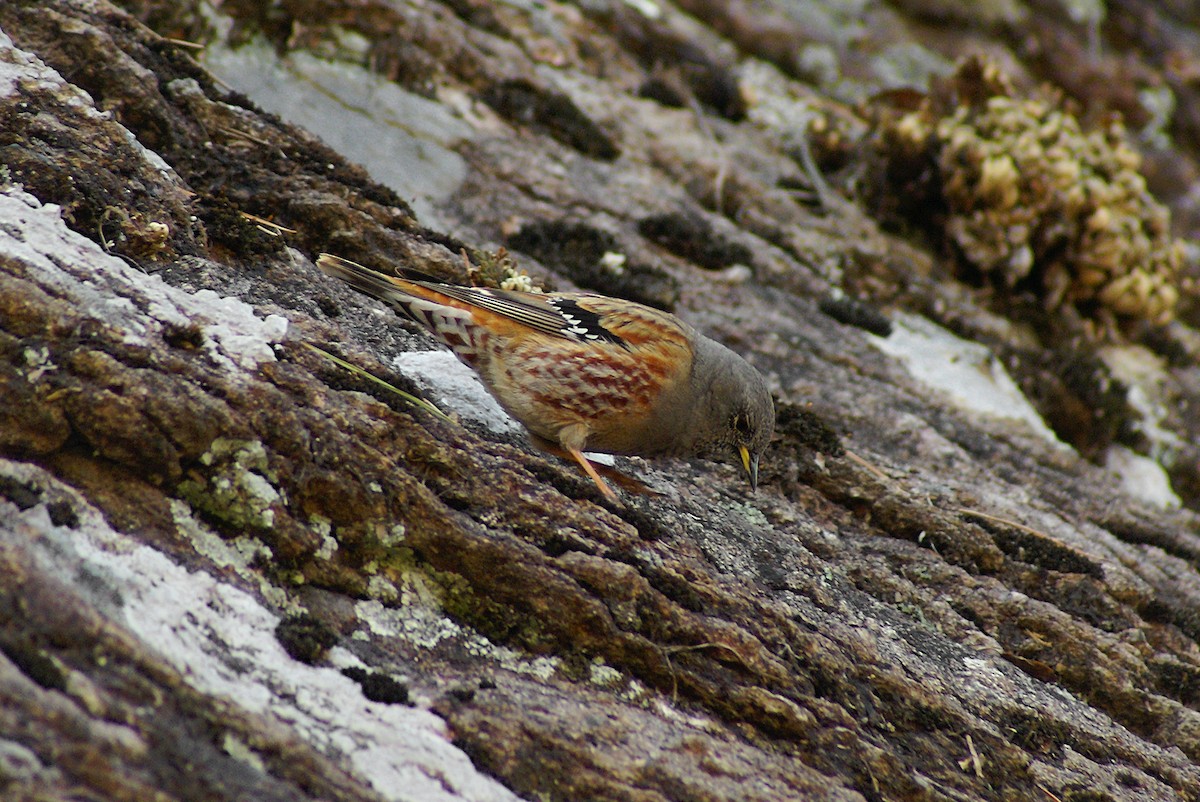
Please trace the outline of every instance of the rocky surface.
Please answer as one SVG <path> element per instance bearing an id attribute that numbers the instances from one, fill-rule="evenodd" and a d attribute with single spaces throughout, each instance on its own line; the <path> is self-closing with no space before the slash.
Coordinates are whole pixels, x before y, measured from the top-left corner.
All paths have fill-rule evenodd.
<path id="1" fill-rule="evenodd" d="M 12 0 L 0 5 L 0 785 L 4 799 L 1200 800 L 1200 432 L 1196 276 L 1197 16 L 1187 3 L 944 3 L 590 2 L 190 3 Z M 571 465 L 535 451 L 428 338 L 315 270 L 320 251 L 466 281 L 494 282 L 518 267 L 543 286 L 584 287 L 669 308 L 744 354 L 769 377 L 781 425 L 753 496 L 732 464 L 617 459 L 630 481 L 612 505 Z M 1035 120 L 1064 119 L 1071 143 L 1099 130 L 1112 150 L 1047 155 L 1054 176 L 1120 163 L 1122 231 L 1145 232 L 1155 266 L 1103 246 L 1112 210 L 1072 218 L 1069 249 L 1055 248 L 1054 214 L 1028 171 L 1016 183 L 997 138 L 937 122 L 987 119 L 967 112 L 981 64 Z M 997 243 L 1035 243 L 1032 261 L 982 267 L 964 243 Z M 1088 259 L 1101 260 L 1110 303 L 1091 291 Z"/>

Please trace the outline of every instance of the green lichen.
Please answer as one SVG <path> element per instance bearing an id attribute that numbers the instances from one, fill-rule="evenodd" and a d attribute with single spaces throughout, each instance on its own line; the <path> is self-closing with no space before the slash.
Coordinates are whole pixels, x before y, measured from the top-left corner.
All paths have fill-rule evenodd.
<path id="1" fill-rule="evenodd" d="M 257 586 L 261 595 L 278 609 L 291 611 L 296 609 L 286 592 L 264 576 L 255 566 L 261 564 L 268 564 L 275 558 L 269 547 L 253 535 L 239 535 L 231 538 L 219 536 L 195 517 L 192 508 L 182 501 L 172 500 L 170 506 L 173 520 L 180 536 L 190 542 L 197 552 L 210 560 L 219 567 L 231 569 L 239 576 Z"/>
<path id="2" fill-rule="evenodd" d="M 741 514 L 748 523 L 765 528 L 770 526 L 769 522 L 765 515 L 761 510 L 749 503 L 738 501 L 733 501 L 729 503 L 730 508 Z"/>
<path id="3" fill-rule="evenodd" d="M 373 617 L 384 616 L 408 638 L 428 648 L 448 637 L 456 637 L 500 660 L 500 643 L 522 650 L 544 653 L 551 643 L 536 618 L 481 594 L 462 575 L 449 571 L 441 571 L 420 560 L 410 547 L 401 544 L 405 532 L 402 526 L 371 526 L 382 536 L 363 543 L 355 556 L 364 561 L 359 570 L 366 580 L 366 595 L 373 604 L 384 604 L 386 612 Z M 538 670 L 557 670 L 542 665 Z M 515 661 L 519 657 L 515 651 L 510 657 Z"/>
<path id="4" fill-rule="evenodd" d="M 356 603 L 356 614 L 372 635 L 388 638 L 398 638 L 426 650 L 435 648 L 445 641 L 453 641 L 457 647 L 476 657 L 492 661 L 510 671 L 532 675 L 544 680 L 562 673 L 562 661 L 556 657 L 545 656 L 530 658 L 525 652 L 497 644 L 493 638 L 471 626 L 468 622 L 450 614 L 440 601 L 447 597 L 445 586 L 429 580 L 426 569 L 417 569 L 403 578 L 400 602 L 388 605 L 374 598 Z M 463 584 L 460 577 L 447 580 L 444 574 L 441 579 L 452 585 Z M 366 631 L 355 633 L 352 637 L 362 640 L 370 638 Z M 463 603 L 464 594 L 454 592 L 450 596 Z M 471 606 L 472 615 L 479 620 L 479 610 Z"/>
<path id="5" fill-rule="evenodd" d="M 209 469 L 207 476 L 195 471 L 177 487 L 178 494 L 207 519 L 218 522 L 234 531 L 269 530 L 274 526 L 275 505 L 284 502 L 283 496 L 275 486 L 278 477 L 269 469 L 266 451 L 260 442 L 218 438 L 200 458 L 200 463 Z"/>

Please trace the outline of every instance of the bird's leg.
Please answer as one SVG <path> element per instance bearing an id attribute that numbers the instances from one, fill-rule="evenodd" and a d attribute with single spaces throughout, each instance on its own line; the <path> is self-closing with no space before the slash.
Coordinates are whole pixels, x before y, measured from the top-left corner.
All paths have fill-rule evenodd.
<path id="1" fill-rule="evenodd" d="M 574 424 L 563 428 L 559 434 L 558 443 L 530 432 L 530 436 L 535 446 L 547 452 L 561 456 L 567 456 L 576 461 L 605 497 L 614 503 L 618 501 L 616 494 L 603 479 L 596 467 L 583 453 L 582 449 L 587 437 L 587 429 L 582 424 Z"/>
<path id="2" fill-rule="evenodd" d="M 598 473 L 602 479 L 608 480 L 602 484 L 597 482 L 597 486 L 603 493 L 612 483 L 629 492 L 644 495 L 660 495 L 640 480 L 623 473 L 615 468 L 604 464 L 591 462 L 583 455 L 581 449 L 579 456 L 571 453 L 570 449 L 565 448 L 530 432 L 530 438 L 534 446 L 547 453 L 566 459 L 571 459 L 577 462 L 581 456 L 588 464 L 579 463 L 591 478 L 593 472 Z M 606 492 L 605 498 L 612 498 Z"/>
<path id="3" fill-rule="evenodd" d="M 604 496 L 612 502 L 616 503 L 619 500 L 614 492 L 603 479 L 593 464 L 579 449 L 567 448 L 566 451 L 582 468 L 585 472 L 593 481 Z"/>

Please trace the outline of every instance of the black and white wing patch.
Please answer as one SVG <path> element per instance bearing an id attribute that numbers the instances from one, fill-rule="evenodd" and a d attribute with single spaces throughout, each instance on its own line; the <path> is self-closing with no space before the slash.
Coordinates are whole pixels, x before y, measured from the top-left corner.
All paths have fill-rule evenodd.
<path id="1" fill-rule="evenodd" d="M 589 342 L 607 342 L 628 348 L 624 339 L 604 327 L 598 314 L 581 306 L 574 299 L 559 297 L 547 298 L 547 303 L 557 310 L 565 324 L 560 331 L 564 336 Z"/>
<path id="2" fill-rule="evenodd" d="M 602 326 L 600 315 L 579 305 L 575 299 L 559 296 L 544 296 L 485 288 L 476 288 L 421 282 L 427 287 L 450 297 L 507 317 L 529 327 L 545 333 L 585 342 L 606 342 L 629 348 L 624 339 Z"/>

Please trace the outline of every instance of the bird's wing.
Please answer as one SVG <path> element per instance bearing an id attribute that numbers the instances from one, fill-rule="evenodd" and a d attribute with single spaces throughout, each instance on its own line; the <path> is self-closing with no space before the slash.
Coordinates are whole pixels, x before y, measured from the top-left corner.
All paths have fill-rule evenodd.
<path id="1" fill-rule="evenodd" d="M 340 277 L 362 291 L 391 302 L 398 302 L 412 316 L 411 305 L 396 297 L 397 293 L 464 309 L 482 309 L 538 332 L 584 343 L 617 345 L 625 350 L 661 339 L 685 344 L 689 339 L 689 332 L 679 320 L 670 314 L 629 301 L 587 293 L 554 293 L 542 294 L 445 284 L 431 281 L 418 281 L 385 275 L 340 258 L 323 253 L 317 263 L 324 272 Z"/>
<path id="2" fill-rule="evenodd" d="M 616 345 L 626 349 L 662 338 L 686 343 L 690 335 L 684 324 L 668 313 L 630 301 L 589 293 L 570 292 L 541 294 L 420 282 L 423 287 L 454 299 L 505 317 L 540 332 L 585 343 Z"/>
<path id="3" fill-rule="evenodd" d="M 481 308 L 543 333 L 584 342 L 607 342 L 624 346 L 624 340 L 606 325 L 602 315 L 593 310 L 589 301 L 603 297 L 580 293 L 559 293 L 543 294 L 443 284 L 431 282 L 412 282 L 424 288 L 471 306 Z"/>
<path id="4" fill-rule="evenodd" d="M 626 300 L 591 294 L 559 294 L 565 314 L 581 322 L 581 327 L 590 332 L 595 331 L 604 332 L 600 337 L 583 336 L 592 339 L 610 339 L 618 341 L 627 348 L 639 349 L 645 346 L 660 348 L 682 347 L 690 351 L 690 343 L 695 333 L 689 326 L 670 313 Z"/>

